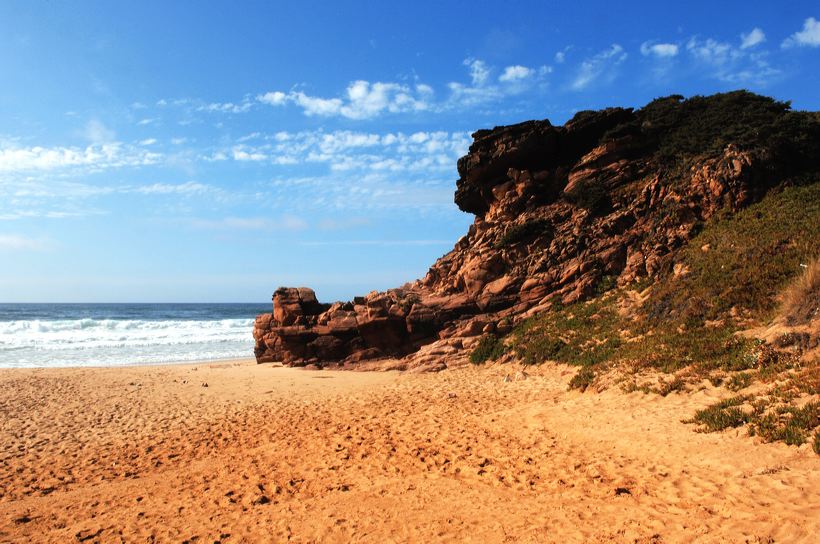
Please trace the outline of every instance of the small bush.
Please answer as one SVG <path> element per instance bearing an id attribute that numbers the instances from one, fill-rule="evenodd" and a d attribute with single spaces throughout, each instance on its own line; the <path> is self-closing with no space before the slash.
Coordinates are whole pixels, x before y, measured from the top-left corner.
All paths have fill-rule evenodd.
<path id="1" fill-rule="evenodd" d="M 749 422 L 751 416 L 738 407 L 747 401 L 749 397 L 743 396 L 739 396 L 723 400 L 704 409 L 697 411 L 694 417 L 690 420 L 684 421 L 687 423 L 696 423 L 701 425 L 700 432 L 716 432 L 729 428 L 733 428 L 741 426 Z"/>
<path id="2" fill-rule="evenodd" d="M 789 406 L 780 407 L 769 413 L 762 416 L 751 425 L 750 434 L 759 436 L 766 442 L 781 441 L 789 445 L 800 445 L 805 443 L 810 432 L 818 426 L 820 414 L 820 403 L 812 402 L 801 408 L 797 408 Z"/>
<path id="3" fill-rule="evenodd" d="M 726 386 L 729 390 L 734 391 L 739 391 L 747 387 L 752 383 L 753 377 L 752 373 L 746 372 L 740 372 L 742 373 L 735 374 L 728 379 Z"/>
<path id="4" fill-rule="evenodd" d="M 607 190 L 601 183 L 590 181 L 584 181 L 573 187 L 571 191 L 565 193 L 566 199 L 573 204 L 588 211 L 593 214 L 602 213 L 608 209 L 611 205 L 610 197 Z"/>
<path id="5" fill-rule="evenodd" d="M 666 398 L 670 393 L 678 391 L 684 391 L 686 383 L 681 377 L 674 377 L 671 381 L 667 382 L 664 381 L 659 385 L 657 393 Z"/>
<path id="6" fill-rule="evenodd" d="M 813 443 L 813 449 L 816 454 L 820 455 L 820 430 L 816 430 L 814 434 Z"/>
<path id="7" fill-rule="evenodd" d="M 506 348 L 502 340 L 493 334 L 482 337 L 478 344 L 474 349 L 469 358 L 472 364 L 482 364 L 489 360 L 496 360 L 506 352 Z"/>
<path id="8" fill-rule="evenodd" d="M 520 349 L 517 354 L 521 357 L 523 364 L 530 365 L 543 363 L 544 361 L 557 359 L 567 345 L 562 340 L 544 336 L 534 338 Z"/>
<path id="9" fill-rule="evenodd" d="M 513 225 L 508 228 L 503 235 L 495 244 L 496 249 L 511 246 L 524 241 L 538 237 L 547 236 L 551 238 L 552 234 L 552 226 L 549 221 L 542 219 L 535 219 L 522 223 Z"/>
<path id="10" fill-rule="evenodd" d="M 617 275 L 604 275 L 597 284 L 595 289 L 596 291 L 596 295 L 599 296 L 617 287 Z"/>
<path id="11" fill-rule="evenodd" d="M 581 367 L 581 368 L 569 382 L 569 390 L 577 389 L 583 392 L 594 382 L 596 375 L 593 369 L 589 366 Z"/>

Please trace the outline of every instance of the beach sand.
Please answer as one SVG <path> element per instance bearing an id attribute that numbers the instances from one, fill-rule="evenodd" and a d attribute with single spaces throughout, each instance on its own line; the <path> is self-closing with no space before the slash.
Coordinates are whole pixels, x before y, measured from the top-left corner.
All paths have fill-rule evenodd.
<path id="1" fill-rule="evenodd" d="M 692 542 L 810 542 L 820 531 L 820 459 L 810 448 L 758 443 L 740 430 L 719 434 L 699 434 L 680 420 L 727 393 L 705 386 L 703 391 L 663 397 L 611 390 L 600 394 L 567 392 L 570 367 L 547 365 L 531 371 L 525 380 L 515 367 L 466 368 L 434 374 L 335 372 L 280 368 L 244 361 L 180 366 L 0 371 L 0 542 Z"/>

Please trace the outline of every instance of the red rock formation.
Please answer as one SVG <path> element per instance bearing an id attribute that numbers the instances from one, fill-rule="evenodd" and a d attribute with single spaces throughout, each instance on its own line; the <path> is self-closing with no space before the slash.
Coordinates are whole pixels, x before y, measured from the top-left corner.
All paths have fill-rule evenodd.
<path id="1" fill-rule="evenodd" d="M 696 233 L 700 223 L 722 208 L 739 208 L 762 196 L 774 176 L 763 168 L 764 158 L 729 144 L 721 155 L 698 159 L 689 170 L 673 172 L 659 164 L 654 153 L 658 142 L 646 131 L 622 129 L 640 124 L 633 110 L 618 108 L 582 113 L 560 128 L 544 120 L 476 132 L 468 154 L 459 160 L 455 200 L 460 209 L 477 215 L 474 223 L 451 251 L 436 262 L 422 280 L 384 292 L 374 292 L 348 302 L 320 305 L 311 289 L 278 288 L 273 297 L 273 314 L 259 315 L 254 328 L 258 362 L 281 361 L 289 365 L 339 363 L 350 366 L 368 358 L 405 357 L 403 367 L 442 368 L 432 355 L 443 354 L 452 359 L 486 332 L 506 333 L 514 322 L 546 308 L 556 300 L 566 304 L 591 296 L 604 277 L 621 284 L 672 270 L 672 255 Z"/>

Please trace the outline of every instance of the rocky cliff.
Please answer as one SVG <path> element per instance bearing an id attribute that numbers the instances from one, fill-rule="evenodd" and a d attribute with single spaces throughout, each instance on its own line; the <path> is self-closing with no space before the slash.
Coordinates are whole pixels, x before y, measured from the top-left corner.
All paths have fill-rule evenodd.
<path id="1" fill-rule="evenodd" d="M 349 302 L 321 304 L 309 288 L 278 288 L 273 296 L 273 313 L 257 316 L 254 332 L 258 362 L 281 361 L 288 365 L 355 365 L 370 359 L 396 357 L 400 368 L 438 369 L 463 360 L 482 334 L 507 334 L 518 321 L 558 304 L 567 305 L 593 296 L 604 288 L 626 285 L 639 280 L 658 280 L 675 272 L 677 253 L 713 218 L 730 214 L 758 201 L 772 189 L 806 172 L 817 171 L 820 122 L 816 113 L 791 112 L 789 105 L 741 91 L 685 100 L 680 95 L 659 99 L 638 110 L 619 108 L 580 112 L 562 127 L 543 120 L 477 131 L 468 153 L 458 161 L 455 202 L 461 210 L 475 215 L 475 221 L 451 251 L 436 262 L 424 278 L 385 292 L 373 292 Z"/>

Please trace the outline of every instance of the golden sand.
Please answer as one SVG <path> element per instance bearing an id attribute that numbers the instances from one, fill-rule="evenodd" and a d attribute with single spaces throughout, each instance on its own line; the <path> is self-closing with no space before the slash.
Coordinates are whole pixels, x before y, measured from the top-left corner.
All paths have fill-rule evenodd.
<path id="1" fill-rule="evenodd" d="M 567 392 L 571 369 L 544 365 L 527 378 L 508 366 L 463 369 L 434 374 L 314 372 L 243 362 L 178 366 L 0 371 L 0 542 L 692 542 L 808 542 L 820 532 L 820 461 L 810 448 L 757 443 L 742 431 L 701 435 L 680 421 L 722 394 L 706 385 L 702 392 L 659 396 L 610 391 L 599 394 Z"/>

